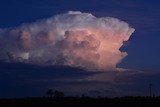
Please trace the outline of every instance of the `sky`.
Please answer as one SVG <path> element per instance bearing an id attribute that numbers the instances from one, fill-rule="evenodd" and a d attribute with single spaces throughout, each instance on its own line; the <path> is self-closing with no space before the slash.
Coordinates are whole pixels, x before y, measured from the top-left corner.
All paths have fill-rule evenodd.
<path id="1" fill-rule="evenodd" d="M 102 0 L 82 0 L 78 1 L 72 0 L 65 1 L 65 0 L 12 0 L 0 0 L 0 29 L 11 29 L 18 26 L 24 25 L 28 23 L 38 22 L 40 20 L 46 20 L 46 19 L 56 15 L 65 13 L 69 11 L 79 11 L 91 14 L 98 18 L 101 17 L 112 17 L 117 18 L 128 23 L 131 27 L 135 29 L 134 33 L 131 36 L 124 44 L 119 50 L 129 53 L 117 66 L 119 68 L 124 68 L 128 70 L 126 72 L 120 73 L 110 71 L 108 72 L 102 72 L 85 70 L 73 72 L 73 68 L 67 69 L 69 71 L 68 74 L 64 73 L 66 70 L 66 68 L 59 72 L 59 70 L 52 70 L 53 68 L 44 68 L 44 71 L 40 70 L 36 68 L 32 65 L 29 66 L 29 70 L 25 70 L 24 68 L 12 68 L 13 65 L 9 65 L 10 69 L 4 66 L 9 64 L 1 63 L 0 76 L 1 80 L 0 97 L 19 97 L 32 96 L 45 95 L 45 91 L 49 88 L 52 88 L 61 90 L 65 89 L 67 93 L 72 95 L 86 93 L 84 94 L 94 95 L 96 92 L 96 95 L 116 96 L 131 95 L 148 95 L 148 84 L 152 81 L 155 86 L 155 93 L 159 95 L 160 88 L 158 82 L 160 81 L 158 77 L 160 68 L 159 64 L 160 64 L 159 56 L 160 52 L 159 42 L 160 38 L 159 34 L 160 34 L 159 24 L 160 24 L 159 18 L 160 18 L 159 8 L 160 1 L 156 0 Z M 74 93 L 68 92 L 72 88 L 74 89 Z M 58 75 L 58 78 L 57 78 L 53 75 Z M 20 66 L 19 64 L 15 65 L 16 66 Z M 51 74 L 53 77 L 52 79 Z"/>

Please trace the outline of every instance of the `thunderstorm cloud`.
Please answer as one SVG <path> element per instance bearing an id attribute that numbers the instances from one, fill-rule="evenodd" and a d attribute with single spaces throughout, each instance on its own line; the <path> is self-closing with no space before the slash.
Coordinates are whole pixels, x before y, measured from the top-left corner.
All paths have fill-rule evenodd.
<path id="1" fill-rule="evenodd" d="M 33 23 L 27 24 L 23 24 L 20 26 L 14 28 L 0 29 L 0 59 L 7 58 L 8 54 L 10 60 L 15 62 L 24 60 L 28 62 L 28 63 L 37 64 L 62 65 L 66 65 L 76 67 L 83 67 L 89 69 L 96 69 L 115 70 L 118 63 L 120 63 L 123 58 L 127 56 L 127 52 L 121 52 L 120 49 L 125 41 L 128 41 L 131 35 L 134 31 L 134 28 L 130 27 L 127 23 L 118 19 L 110 17 L 102 17 L 98 18 L 89 13 L 84 13 L 76 11 L 70 11 L 63 14 L 56 15 L 50 18 L 41 20 Z"/>

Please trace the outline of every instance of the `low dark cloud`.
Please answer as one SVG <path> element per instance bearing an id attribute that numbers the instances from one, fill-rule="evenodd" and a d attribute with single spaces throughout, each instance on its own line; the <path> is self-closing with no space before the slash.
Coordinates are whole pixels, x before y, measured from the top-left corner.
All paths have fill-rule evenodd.
<path id="1" fill-rule="evenodd" d="M 91 96 L 105 96 L 112 97 L 116 96 L 135 95 L 148 95 L 148 87 L 149 83 L 151 83 L 155 84 L 155 90 L 154 92 L 158 95 L 158 91 L 157 91 L 160 87 L 156 86 L 158 85 L 158 78 L 159 74 L 148 73 L 141 71 L 133 70 L 129 70 L 120 72 L 114 71 L 106 71 L 108 72 L 100 71 L 87 71 L 81 68 L 77 68 L 66 66 L 47 66 L 49 67 L 44 66 L 44 67 L 40 66 L 27 64 L 17 63 L 7 63 L 1 62 L 0 71 L 0 85 L 1 83 L 0 96 L 3 97 L 16 97 L 37 96 L 44 96 L 46 95 L 46 91 L 50 88 L 63 91 L 66 95 L 79 95 L 79 96 L 83 94 Z"/>

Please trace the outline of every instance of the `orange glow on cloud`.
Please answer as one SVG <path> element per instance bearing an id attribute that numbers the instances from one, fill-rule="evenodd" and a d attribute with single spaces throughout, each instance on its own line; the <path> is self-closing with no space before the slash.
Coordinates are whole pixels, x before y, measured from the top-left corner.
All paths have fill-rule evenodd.
<path id="1" fill-rule="evenodd" d="M 5 42 L 15 41 L 20 48 L 12 46 L 12 51 L 14 47 L 15 50 L 26 51 L 30 54 L 29 58 L 30 62 L 37 64 L 38 63 L 53 62 L 49 64 L 57 64 L 75 66 L 79 66 L 84 67 L 88 69 L 97 69 L 112 70 L 116 69 L 116 65 L 121 62 L 122 59 L 127 56 L 127 52 L 122 52 L 119 50 L 123 44 L 123 42 L 128 40 L 131 35 L 134 31 L 134 29 L 130 27 L 127 23 L 115 18 L 107 17 L 97 18 L 89 13 L 85 13 L 70 11 L 70 12 L 54 16 L 48 19 L 33 23 L 25 25 L 25 24 L 10 31 L 10 30 L 4 31 L 6 32 L 10 32 L 8 38 L 19 38 L 17 39 L 7 39 L 10 40 Z M 6 50 L 11 50 L 7 46 Z M 14 55 L 18 52 L 14 51 Z M 8 33 L 4 33 L 3 35 L 9 34 Z M 6 47 L 0 46 L 1 47 L 6 48 Z"/>

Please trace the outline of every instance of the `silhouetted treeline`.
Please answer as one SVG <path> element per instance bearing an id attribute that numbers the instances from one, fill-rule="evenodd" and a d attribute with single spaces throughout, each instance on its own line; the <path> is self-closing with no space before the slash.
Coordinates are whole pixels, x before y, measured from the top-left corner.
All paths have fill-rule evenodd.
<path id="1" fill-rule="evenodd" d="M 63 98 L 64 97 L 64 93 L 60 91 L 56 90 L 54 91 L 53 89 L 49 89 L 46 94 L 47 94 L 49 98 Z"/>

